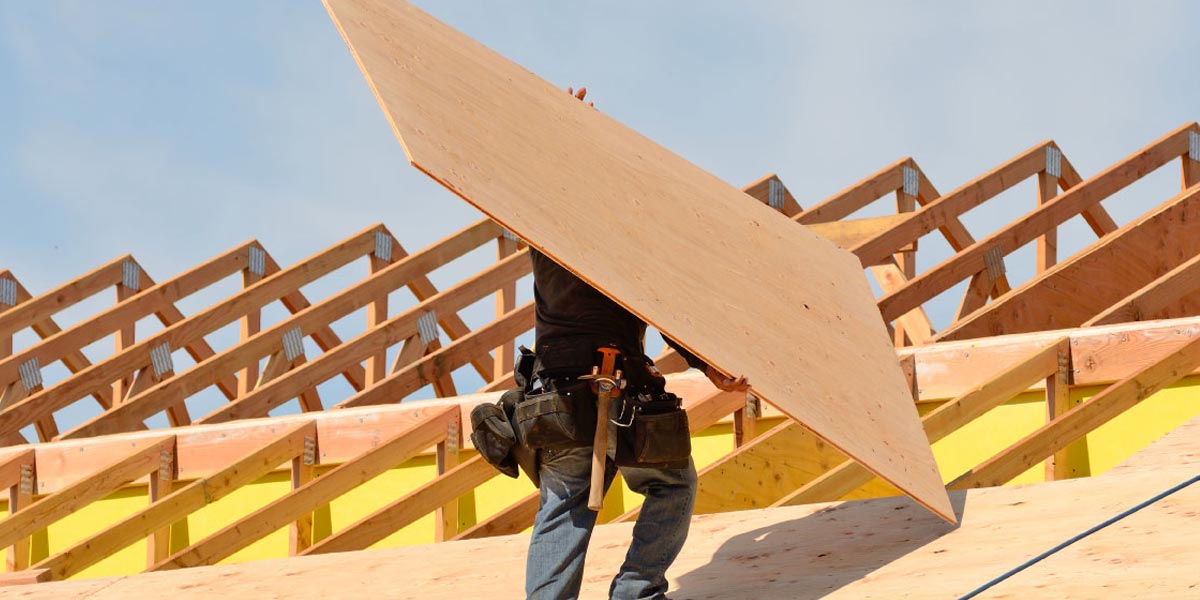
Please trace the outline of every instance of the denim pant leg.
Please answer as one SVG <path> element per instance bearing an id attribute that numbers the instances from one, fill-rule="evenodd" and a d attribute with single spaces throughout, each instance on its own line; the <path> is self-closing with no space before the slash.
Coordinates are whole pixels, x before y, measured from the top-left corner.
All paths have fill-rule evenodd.
<path id="1" fill-rule="evenodd" d="M 697 475 L 693 462 L 689 459 L 688 467 L 681 469 L 666 469 L 631 467 L 621 467 L 621 472 L 631 490 L 645 496 L 644 502 L 633 530 L 633 539 L 625 560 L 610 589 L 610 599 L 663 599 L 667 590 L 666 571 L 678 555 L 687 537 L 696 495 Z"/>
<path id="2" fill-rule="evenodd" d="M 540 501 L 527 558 L 526 571 L 526 593 L 528 598 L 539 600 L 573 599 L 578 597 L 582 581 L 584 561 L 588 544 L 597 516 L 587 505 L 590 488 L 592 451 L 591 446 L 554 452 L 544 452 L 540 469 Z M 614 478 L 616 470 L 609 459 L 606 471 L 606 490 Z"/>

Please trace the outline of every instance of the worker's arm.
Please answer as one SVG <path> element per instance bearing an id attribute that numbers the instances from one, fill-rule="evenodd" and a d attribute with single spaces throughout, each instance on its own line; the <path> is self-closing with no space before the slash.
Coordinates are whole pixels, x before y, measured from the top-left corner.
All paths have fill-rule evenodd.
<path id="1" fill-rule="evenodd" d="M 716 387 L 727 392 L 743 392 L 749 389 L 748 379 L 743 374 L 733 377 L 710 365 L 664 334 L 663 341 L 682 356 L 689 366 L 703 372 Z"/>

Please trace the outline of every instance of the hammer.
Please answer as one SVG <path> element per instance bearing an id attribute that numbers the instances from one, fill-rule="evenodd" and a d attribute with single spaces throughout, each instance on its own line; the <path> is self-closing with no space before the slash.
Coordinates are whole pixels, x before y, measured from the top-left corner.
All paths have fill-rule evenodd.
<path id="1" fill-rule="evenodd" d="M 620 370 L 615 370 L 615 362 L 620 353 L 616 348 L 601 347 L 597 349 L 602 355 L 601 365 L 593 368 L 592 374 L 580 378 L 592 380 L 592 386 L 597 395 L 597 419 L 594 437 L 590 487 L 588 505 L 591 510 L 598 511 L 602 508 L 608 439 L 609 407 L 613 398 L 619 397 L 625 384 Z"/>

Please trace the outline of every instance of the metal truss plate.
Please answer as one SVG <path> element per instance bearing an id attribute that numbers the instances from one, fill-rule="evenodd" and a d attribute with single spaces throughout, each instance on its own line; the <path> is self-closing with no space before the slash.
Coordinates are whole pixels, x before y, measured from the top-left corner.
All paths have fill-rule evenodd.
<path id="1" fill-rule="evenodd" d="M 137 263 L 126 259 L 122 264 L 122 285 L 126 288 L 133 290 L 140 290 L 140 268 Z"/>
<path id="2" fill-rule="evenodd" d="M 503 229 L 502 233 L 502 237 L 508 240 L 519 244 L 523 243 L 523 240 L 512 232 L 507 229 Z"/>
<path id="3" fill-rule="evenodd" d="M 1062 152 L 1054 146 L 1046 146 L 1046 164 L 1045 169 L 1046 173 L 1057 178 L 1061 176 Z"/>
<path id="4" fill-rule="evenodd" d="M 31 464 L 20 464 L 20 493 L 26 495 L 32 495 L 34 492 L 34 466 Z"/>
<path id="5" fill-rule="evenodd" d="M 439 338 L 437 319 L 435 311 L 430 311 L 421 316 L 417 322 L 418 333 L 422 344 L 428 345 Z"/>
<path id="6" fill-rule="evenodd" d="M 1006 273 L 1006 268 L 1003 259 L 1003 252 L 1001 247 L 998 245 L 987 251 L 984 255 L 984 260 L 989 279 L 995 281 L 1001 278 Z"/>
<path id="7" fill-rule="evenodd" d="M 34 357 L 19 365 L 18 370 L 22 385 L 27 393 L 42 386 L 43 380 L 40 370 L 40 364 L 37 357 Z"/>
<path id="8" fill-rule="evenodd" d="M 773 178 L 768 181 L 768 206 L 776 210 L 782 211 L 784 208 L 784 203 L 785 197 L 783 185 L 778 179 Z"/>
<path id="9" fill-rule="evenodd" d="M 309 436 L 305 436 L 304 440 L 303 459 L 303 464 L 307 466 L 315 465 L 316 461 L 317 441 L 315 437 Z"/>
<path id="10" fill-rule="evenodd" d="M 173 481 L 174 477 L 174 453 L 167 450 L 160 450 L 160 459 L 158 473 L 159 482 Z"/>
<path id="11" fill-rule="evenodd" d="M 1189 132 L 1189 158 L 1194 161 L 1200 161 L 1200 134 L 1194 130 Z"/>
<path id="12" fill-rule="evenodd" d="M 392 236 L 386 232 L 377 232 L 375 236 L 375 247 L 374 254 L 376 258 L 385 262 L 391 262 L 392 258 L 393 242 Z"/>
<path id="13" fill-rule="evenodd" d="M 746 398 L 746 402 L 744 416 L 751 418 L 758 418 L 762 417 L 762 411 L 760 401 L 758 397 L 747 391 Z"/>
<path id="14" fill-rule="evenodd" d="M 446 442 L 446 451 L 449 453 L 456 453 L 460 451 L 460 436 L 459 425 L 457 421 L 451 421 L 448 426 Z"/>
<path id="15" fill-rule="evenodd" d="M 16 306 L 17 286 L 15 280 L 8 278 L 0 278 L 0 304 L 11 306 Z"/>
<path id="16" fill-rule="evenodd" d="M 300 327 L 295 327 L 283 333 L 282 340 L 286 361 L 291 362 L 304 355 L 305 353 L 303 342 L 303 335 Z"/>
<path id="17" fill-rule="evenodd" d="M 257 246 L 250 246 L 248 250 L 248 264 L 247 269 L 252 274 L 260 277 L 265 275 L 265 271 L 266 255 L 265 250 Z"/>
<path id="18" fill-rule="evenodd" d="M 170 345 L 169 343 L 165 342 L 153 348 L 150 353 L 152 370 L 155 380 L 160 379 L 165 375 L 174 371 L 173 362 Z"/>
<path id="19" fill-rule="evenodd" d="M 903 194 L 915 197 L 919 195 L 919 174 L 916 169 L 908 166 L 903 166 Z"/>

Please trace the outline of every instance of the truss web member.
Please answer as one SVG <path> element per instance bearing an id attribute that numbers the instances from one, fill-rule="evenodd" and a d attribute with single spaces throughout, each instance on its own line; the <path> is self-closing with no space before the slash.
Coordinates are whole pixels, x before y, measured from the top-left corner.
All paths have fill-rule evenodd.
<path id="1" fill-rule="evenodd" d="M 667 587 L 665 572 L 681 550 L 687 534 L 696 493 L 696 470 L 690 456 L 690 436 L 679 398 L 664 390 L 665 380 L 644 353 L 646 323 L 547 257 L 531 248 L 536 310 L 536 361 L 532 372 L 545 393 L 553 394 L 573 416 L 574 438 L 539 448 L 540 501 L 527 558 L 526 591 L 531 599 L 577 598 L 581 586 L 584 558 L 598 513 L 588 508 L 595 406 L 585 382 L 578 380 L 598 364 L 597 348 L 616 348 L 621 354 L 627 387 L 612 407 L 613 426 L 604 481 L 606 491 L 619 468 L 629 488 L 645 497 L 626 558 L 610 587 L 611 598 L 664 598 Z M 745 377 L 728 377 L 664 336 L 664 340 L 723 391 L 746 391 L 749 387 Z M 587 90 L 581 87 L 575 97 L 583 101 Z"/>

